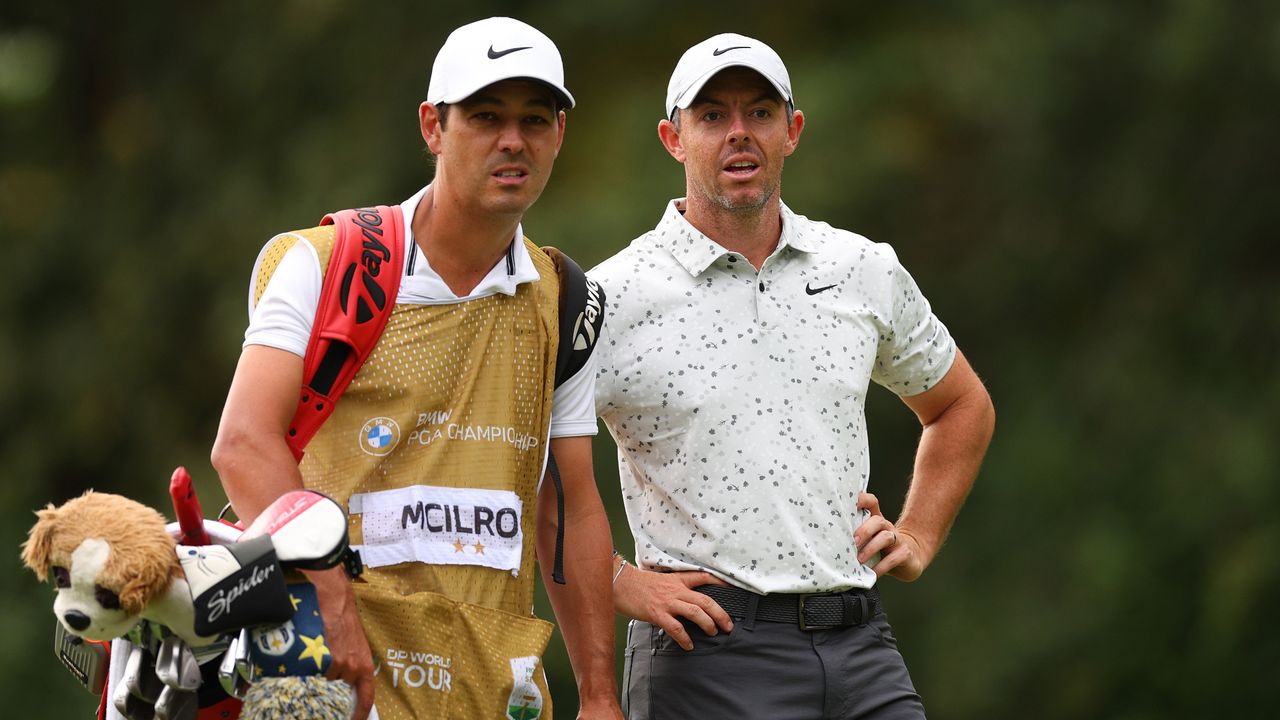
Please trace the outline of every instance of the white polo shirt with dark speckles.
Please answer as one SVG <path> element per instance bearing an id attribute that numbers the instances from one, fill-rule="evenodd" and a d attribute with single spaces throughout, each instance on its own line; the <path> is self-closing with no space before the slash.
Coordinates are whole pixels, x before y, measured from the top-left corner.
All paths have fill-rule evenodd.
<path id="1" fill-rule="evenodd" d="M 738 586 L 760 593 L 829 591 L 874 585 L 874 571 L 858 562 L 852 535 L 865 516 L 855 508 L 858 493 L 868 488 L 869 463 L 864 401 L 871 379 L 902 397 L 924 392 L 945 376 L 955 356 L 955 343 L 889 245 L 798 216 L 783 204 L 781 241 L 758 273 L 744 256 L 726 250 L 686 222 L 673 199 L 658 226 L 588 273 L 604 286 L 609 308 L 605 331 L 598 344 L 597 411 L 617 442 L 623 497 L 636 544 L 636 562 L 647 569 L 706 570 Z"/>

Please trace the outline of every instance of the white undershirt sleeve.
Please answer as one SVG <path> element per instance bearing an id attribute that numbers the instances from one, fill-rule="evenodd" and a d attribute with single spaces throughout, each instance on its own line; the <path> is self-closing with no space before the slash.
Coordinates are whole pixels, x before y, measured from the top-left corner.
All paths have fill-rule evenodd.
<path id="1" fill-rule="evenodd" d="M 273 274 L 256 306 L 253 301 L 253 287 L 262 259 L 261 253 L 251 276 L 249 303 L 250 320 L 243 345 L 263 345 L 291 352 L 301 357 L 305 354 L 321 292 L 322 280 L 319 261 L 314 248 L 304 240 L 299 239 L 286 253 Z"/>
<path id="2" fill-rule="evenodd" d="M 550 438 L 597 435 L 597 428 L 595 408 L 595 389 L 597 369 L 597 345 L 585 365 L 573 376 L 565 381 L 554 393 L 551 419 Z"/>

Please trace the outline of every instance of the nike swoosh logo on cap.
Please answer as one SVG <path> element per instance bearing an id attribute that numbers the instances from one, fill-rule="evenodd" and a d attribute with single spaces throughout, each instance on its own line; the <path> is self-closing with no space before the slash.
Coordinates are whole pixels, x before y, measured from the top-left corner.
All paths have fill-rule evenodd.
<path id="1" fill-rule="evenodd" d="M 749 46 L 735 46 L 722 49 L 717 49 L 713 51 L 713 56 L 719 56 L 732 50 L 741 49 L 749 49 Z"/>
<path id="2" fill-rule="evenodd" d="M 497 59 L 509 54 L 522 50 L 531 48 L 531 46 L 516 47 L 500 51 L 495 51 L 492 44 L 488 50 L 487 54 L 490 59 Z"/>

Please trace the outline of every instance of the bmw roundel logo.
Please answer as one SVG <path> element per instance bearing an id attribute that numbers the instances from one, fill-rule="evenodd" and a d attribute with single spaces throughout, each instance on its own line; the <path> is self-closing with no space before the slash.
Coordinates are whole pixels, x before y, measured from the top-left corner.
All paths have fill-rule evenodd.
<path id="1" fill-rule="evenodd" d="M 400 438 L 400 429 L 395 420 L 387 417 L 376 417 L 367 421 L 360 430 L 358 441 L 361 448 L 365 453 L 376 456 L 384 456 L 390 453 L 396 446 Z"/>
<path id="2" fill-rule="evenodd" d="M 389 427 L 385 425 L 375 425 L 368 433 L 366 438 L 372 449 L 381 449 L 386 447 L 390 444 L 393 437 L 393 433 Z"/>

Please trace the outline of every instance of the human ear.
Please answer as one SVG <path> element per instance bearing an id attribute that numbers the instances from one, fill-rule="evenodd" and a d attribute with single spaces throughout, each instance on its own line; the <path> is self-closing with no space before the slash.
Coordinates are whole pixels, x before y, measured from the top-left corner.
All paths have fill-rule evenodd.
<path id="1" fill-rule="evenodd" d="M 659 122 L 658 129 L 659 138 L 665 148 L 671 156 L 679 162 L 683 164 L 687 156 L 684 150 L 679 130 L 675 124 L 670 119 L 664 119 Z"/>
<path id="2" fill-rule="evenodd" d="M 558 157 L 559 152 L 563 143 L 567 118 L 567 114 L 561 109 L 558 113 L 558 124 L 555 156 Z"/>
<path id="3" fill-rule="evenodd" d="M 784 148 L 785 152 L 785 156 L 789 156 L 796 150 L 804 125 L 804 115 L 802 111 L 794 110 L 791 121 L 788 126 L 788 137 Z"/>
<path id="4" fill-rule="evenodd" d="M 419 105 L 419 115 L 420 131 L 429 149 L 433 155 L 439 155 L 443 148 L 441 137 L 443 130 L 439 109 L 432 103 L 424 102 Z"/>

